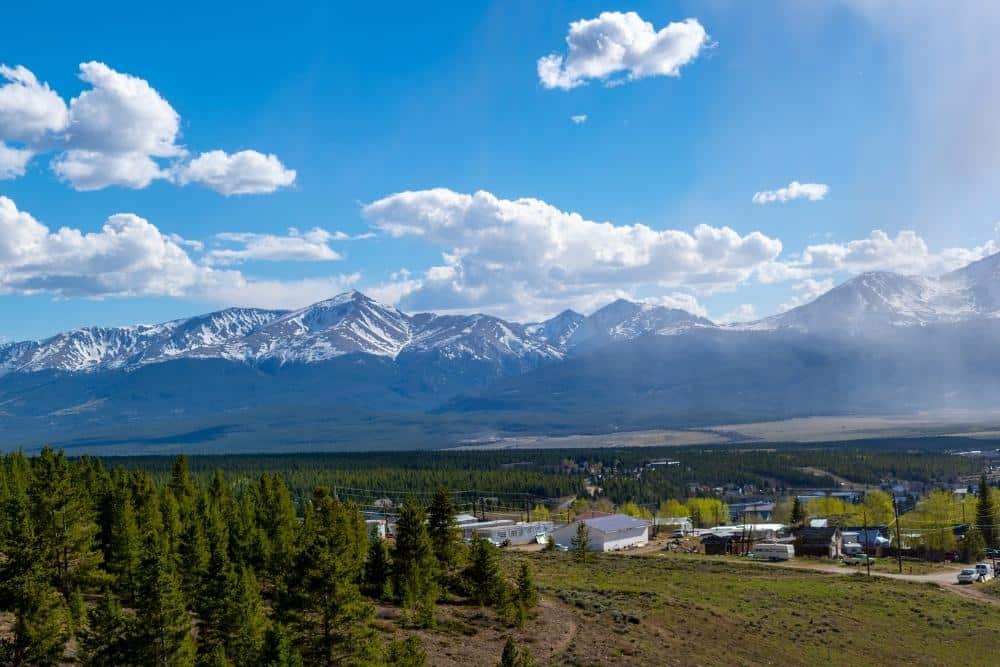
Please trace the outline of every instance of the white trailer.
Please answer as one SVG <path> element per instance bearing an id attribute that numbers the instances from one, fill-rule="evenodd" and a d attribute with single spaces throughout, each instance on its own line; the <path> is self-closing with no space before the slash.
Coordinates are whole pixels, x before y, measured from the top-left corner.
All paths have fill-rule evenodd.
<path id="1" fill-rule="evenodd" d="M 794 545 L 785 543 L 760 543 L 755 545 L 754 544 L 753 555 L 755 559 L 774 561 L 781 561 L 788 560 L 794 557 Z"/>

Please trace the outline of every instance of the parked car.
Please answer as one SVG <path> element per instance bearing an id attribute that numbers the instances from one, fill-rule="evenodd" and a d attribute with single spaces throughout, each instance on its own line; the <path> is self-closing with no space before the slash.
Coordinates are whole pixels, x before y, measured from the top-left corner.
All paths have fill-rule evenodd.
<path id="1" fill-rule="evenodd" d="M 945 562 L 955 562 L 959 560 L 960 555 L 958 551 L 948 551 L 950 552 L 945 552 L 943 557 Z"/>
<path id="2" fill-rule="evenodd" d="M 876 559 L 865 554 L 856 554 L 843 557 L 843 563 L 847 565 L 864 565 L 868 563 L 874 564 Z"/>
<path id="3" fill-rule="evenodd" d="M 985 553 L 987 558 L 994 559 L 1000 559 L 1000 549 L 992 548 L 988 548 Z"/>
<path id="4" fill-rule="evenodd" d="M 974 568 L 966 568 L 961 570 L 957 576 L 957 580 L 959 584 L 971 584 L 977 582 L 979 575 Z"/>

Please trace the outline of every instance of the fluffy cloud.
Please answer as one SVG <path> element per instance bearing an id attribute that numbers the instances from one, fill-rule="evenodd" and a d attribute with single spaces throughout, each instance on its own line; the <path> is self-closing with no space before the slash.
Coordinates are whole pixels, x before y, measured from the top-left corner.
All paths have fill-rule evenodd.
<path id="1" fill-rule="evenodd" d="M 153 180 L 164 177 L 165 173 L 157 162 L 147 155 L 135 152 L 117 154 L 88 150 L 74 150 L 64 152 L 53 160 L 51 166 L 54 172 L 63 180 L 69 182 L 77 191 L 92 191 L 117 186 L 139 189 L 147 187 Z"/>
<path id="2" fill-rule="evenodd" d="M 0 64 L 0 76 L 8 82 L 0 88 L 0 138 L 13 141 L 31 142 L 42 139 L 45 135 L 62 131 L 66 126 L 68 118 L 67 108 L 62 98 L 47 85 L 39 83 L 34 74 L 23 66 L 11 67 Z"/>
<path id="3" fill-rule="evenodd" d="M 292 280 L 254 279 L 234 270 L 220 270 L 194 261 L 184 248 L 200 249 L 200 243 L 162 232 L 150 222 L 134 214 L 125 213 L 109 216 L 99 232 L 87 233 L 67 227 L 54 231 L 17 207 L 11 199 L 0 195 L 0 293 L 23 294 L 46 294 L 95 298 L 145 296 L 181 296 L 220 305 L 243 305 L 276 308 L 299 307 L 327 298 L 357 283 L 361 276 L 356 273 Z"/>
<path id="4" fill-rule="evenodd" d="M 752 202 L 758 204 L 766 204 L 776 202 L 784 203 L 796 199 L 806 199 L 810 201 L 819 201 L 824 199 L 829 190 L 828 185 L 816 183 L 801 183 L 793 180 L 788 186 L 773 190 L 760 191 L 753 195 Z"/>
<path id="5" fill-rule="evenodd" d="M 209 151 L 186 163 L 188 152 L 180 143 L 180 115 L 145 79 L 116 71 L 100 61 L 80 64 L 80 79 L 90 85 L 66 106 L 61 97 L 22 66 L 14 67 L 0 66 L 0 75 L 9 82 L 0 87 L 0 178 L 13 178 L 24 174 L 27 163 L 34 153 L 61 150 L 52 161 L 52 168 L 59 178 L 78 190 L 97 190 L 112 186 L 144 188 L 157 179 L 172 179 L 184 184 L 198 181 L 226 195 L 269 193 L 293 183 L 297 174 L 284 166 L 276 156 L 247 150 L 230 155 L 220 150 Z"/>
<path id="6" fill-rule="evenodd" d="M 53 231 L 25 212 L 19 210 L 11 199 L 0 196 L 0 291 L 20 293 L 45 293 L 86 296 L 180 295 L 194 288 L 227 277 L 196 265 L 182 249 L 146 220 L 133 214 L 117 214 L 109 217 L 99 232 L 89 233 L 66 227 Z"/>
<path id="7" fill-rule="evenodd" d="M 642 299 L 643 302 L 662 306 L 675 309 L 680 309 L 699 316 L 708 317 L 707 309 L 701 304 L 695 296 L 688 293 L 680 292 L 675 292 L 662 296 Z"/>
<path id="8" fill-rule="evenodd" d="M 442 189 L 398 193 L 365 206 L 362 214 L 376 227 L 393 236 L 418 236 L 442 248 L 442 263 L 427 270 L 400 299 L 406 308 L 493 308 L 498 311 L 551 312 L 551 307 L 581 306 L 598 294 L 608 295 L 617 291 L 630 293 L 640 286 L 683 287 L 703 293 L 732 288 L 749 278 L 759 268 L 775 261 L 782 249 L 781 242 L 757 232 L 741 235 L 729 228 L 699 225 L 692 231 L 656 230 L 641 224 L 623 225 L 591 221 L 536 199 L 505 200 L 483 191 L 470 195 Z"/>
<path id="9" fill-rule="evenodd" d="M 231 264 L 254 260 L 259 261 L 330 261 L 342 259 L 342 256 L 328 245 L 330 241 L 345 237 L 343 233 L 334 234 L 320 228 L 315 228 L 302 234 L 296 229 L 291 227 L 287 236 L 247 233 L 223 233 L 215 236 L 218 241 L 239 244 L 241 248 L 223 248 L 211 250 L 206 257 L 210 262 L 221 264 Z"/>
<path id="10" fill-rule="evenodd" d="M 253 150 L 245 150 L 231 155 L 219 150 L 204 153 L 180 168 L 175 175 L 181 184 L 200 183 L 225 195 L 272 193 L 280 188 L 290 186 L 296 179 L 296 170 L 287 169 L 274 154 L 265 155 Z"/>
<path id="11" fill-rule="evenodd" d="M 814 272 L 837 272 L 858 273 L 874 270 L 886 270 L 914 274 L 938 274 L 953 270 L 998 251 L 997 243 L 993 240 L 972 248 L 948 248 L 933 254 L 923 239 L 911 230 L 900 231 L 893 238 L 881 230 L 874 230 L 867 238 L 854 240 L 844 243 L 833 243 L 810 245 L 802 252 L 800 261 L 791 263 L 793 267 Z"/>
<path id="12" fill-rule="evenodd" d="M 586 114 L 582 114 L 578 115 L 574 115 L 569 118 L 574 124 L 579 125 L 583 124 L 587 121 L 588 117 Z"/>
<path id="13" fill-rule="evenodd" d="M 25 173 L 28 163 L 33 156 L 33 151 L 26 149 L 20 149 L 12 147 L 0 142 L 0 180 L 16 178 L 21 176 Z"/>
<path id="14" fill-rule="evenodd" d="M 567 55 L 551 54 L 540 58 L 537 63 L 537 71 L 540 82 L 544 88 L 569 90 L 595 79 L 615 83 L 655 76 L 679 76 L 681 67 L 693 61 L 708 42 L 708 36 L 703 26 L 695 19 L 670 23 L 658 31 L 635 12 L 603 12 L 596 18 L 571 22 L 566 40 L 568 47 Z"/>

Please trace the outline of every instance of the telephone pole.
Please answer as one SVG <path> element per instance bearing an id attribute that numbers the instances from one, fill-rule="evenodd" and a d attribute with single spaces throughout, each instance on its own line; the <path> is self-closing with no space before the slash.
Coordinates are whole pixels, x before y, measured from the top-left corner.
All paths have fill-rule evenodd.
<path id="1" fill-rule="evenodd" d="M 898 568 L 899 574 L 902 574 L 902 559 L 901 550 L 902 546 L 901 537 L 899 515 L 898 506 L 895 494 L 892 495 L 893 505 L 893 509 L 895 518 L 896 532 L 896 545 Z"/>

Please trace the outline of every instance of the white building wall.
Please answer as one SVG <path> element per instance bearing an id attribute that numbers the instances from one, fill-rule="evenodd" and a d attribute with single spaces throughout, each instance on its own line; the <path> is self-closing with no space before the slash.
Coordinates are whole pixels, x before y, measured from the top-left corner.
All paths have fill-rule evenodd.
<path id="1" fill-rule="evenodd" d="M 604 552 L 621 550 L 631 547 L 645 546 L 648 542 L 648 527 L 640 527 L 621 531 L 616 531 L 608 536 L 596 530 L 591 529 L 591 537 L 589 545 L 591 550 Z"/>

